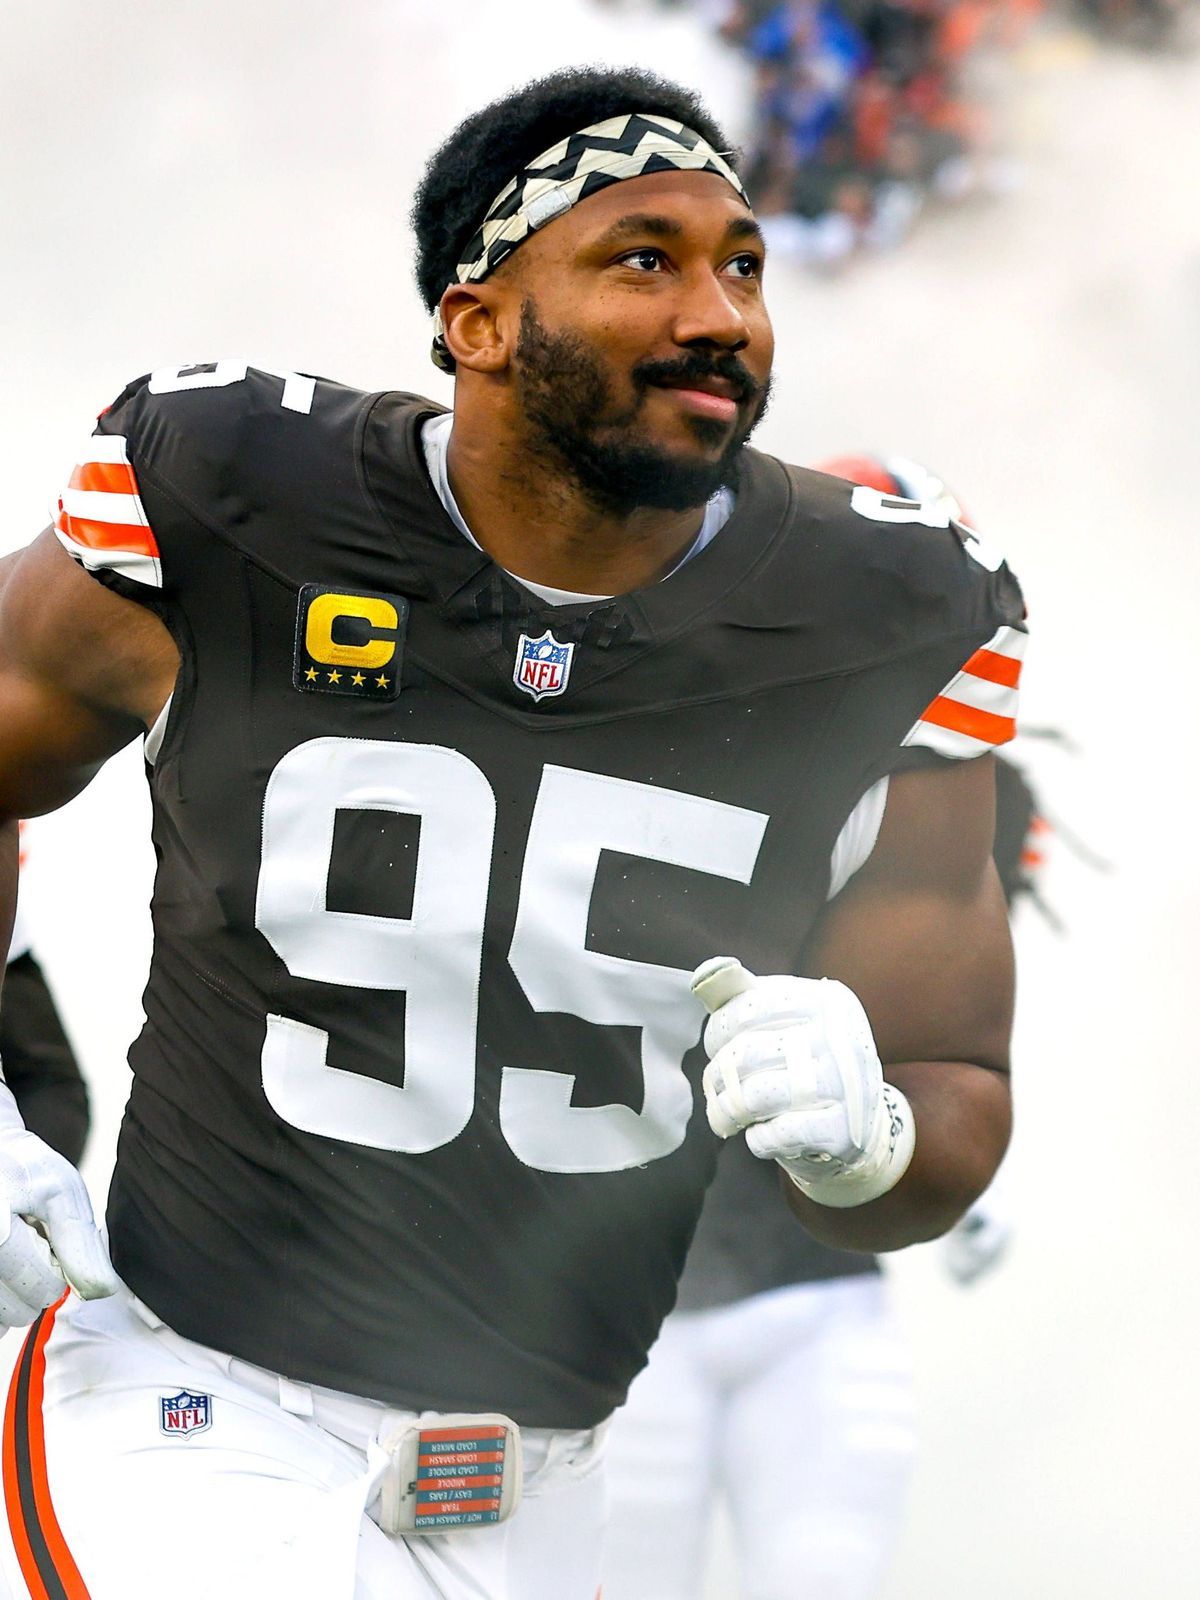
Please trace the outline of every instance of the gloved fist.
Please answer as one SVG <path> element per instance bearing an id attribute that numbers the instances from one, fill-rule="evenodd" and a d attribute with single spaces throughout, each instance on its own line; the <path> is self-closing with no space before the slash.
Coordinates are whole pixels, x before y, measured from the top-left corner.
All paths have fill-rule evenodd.
<path id="1" fill-rule="evenodd" d="M 0 1081 L 0 1330 L 29 1324 L 42 1310 L 60 1298 L 69 1285 L 87 1300 L 112 1294 L 120 1285 L 96 1225 L 84 1182 L 74 1167 L 25 1127 L 10 1090 Z"/>
<path id="2" fill-rule="evenodd" d="M 703 964 L 693 975 L 692 989 L 711 1012 L 703 1042 L 710 1059 L 703 1078 L 709 1124 L 722 1139 L 744 1129 L 750 1150 L 761 1159 L 775 1159 L 812 1201 L 837 1207 L 862 1205 L 891 1189 L 907 1169 L 916 1142 L 912 1111 L 901 1092 L 885 1082 L 869 1022 L 858 998 L 842 982 L 782 976 L 755 978 L 732 958 L 719 957 Z"/>

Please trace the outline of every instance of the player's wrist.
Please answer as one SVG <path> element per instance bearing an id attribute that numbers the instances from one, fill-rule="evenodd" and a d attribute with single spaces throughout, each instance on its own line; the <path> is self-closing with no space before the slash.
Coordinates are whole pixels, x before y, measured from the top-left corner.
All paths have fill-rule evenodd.
<path id="1" fill-rule="evenodd" d="M 779 1164 L 804 1195 L 814 1203 L 836 1209 L 845 1209 L 864 1205 L 889 1193 L 906 1173 L 915 1151 L 915 1119 L 911 1105 L 904 1094 L 894 1086 L 885 1082 L 882 1086 L 876 1125 L 871 1142 L 861 1158 L 849 1166 L 839 1166 L 836 1170 L 822 1171 L 821 1165 L 810 1158 L 777 1158 Z"/>

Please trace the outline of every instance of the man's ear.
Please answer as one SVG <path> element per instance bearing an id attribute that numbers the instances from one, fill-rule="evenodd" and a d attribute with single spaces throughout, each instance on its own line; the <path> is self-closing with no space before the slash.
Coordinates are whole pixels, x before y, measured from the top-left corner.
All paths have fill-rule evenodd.
<path id="1" fill-rule="evenodd" d="M 458 368 L 489 375 L 500 373 L 507 368 L 512 354 L 498 315 L 504 296 L 497 286 L 486 282 L 451 285 L 442 296 L 440 306 L 446 344 Z"/>

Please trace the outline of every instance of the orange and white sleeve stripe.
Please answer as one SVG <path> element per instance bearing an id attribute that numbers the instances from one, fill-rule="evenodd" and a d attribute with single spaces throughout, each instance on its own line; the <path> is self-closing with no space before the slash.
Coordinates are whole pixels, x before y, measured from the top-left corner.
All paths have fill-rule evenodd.
<path id="1" fill-rule="evenodd" d="M 978 649 L 927 708 L 902 742 L 904 746 L 924 746 L 949 759 L 974 758 L 1015 738 L 1018 690 L 1027 633 L 1004 625 L 983 646 Z"/>
<path id="2" fill-rule="evenodd" d="M 161 554 L 144 510 L 134 471 L 128 460 L 126 437 L 115 434 L 96 434 L 90 440 L 54 509 L 54 528 L 58 538 L 70 555 L 90 571 L 108 570 L 151 588 L 162 588 Z"/>

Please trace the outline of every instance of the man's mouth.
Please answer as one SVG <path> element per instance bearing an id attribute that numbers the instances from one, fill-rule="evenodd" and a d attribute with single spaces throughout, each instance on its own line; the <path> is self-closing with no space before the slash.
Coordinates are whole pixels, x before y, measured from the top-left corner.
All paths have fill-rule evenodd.
<path id="1" fill-rule="evenodd" d="M 698 376 L 675 377 L 662 381 L 654 386 L 670 390 L 677 394 L 682 405 L 696 415 L 702 415 L 729 423 L 736 419 L 739 405 L 745 397 L 745 386 L 732 379 L 714 374 Z"/>

